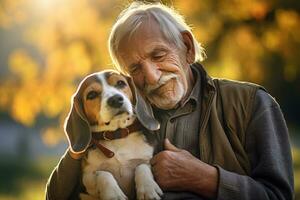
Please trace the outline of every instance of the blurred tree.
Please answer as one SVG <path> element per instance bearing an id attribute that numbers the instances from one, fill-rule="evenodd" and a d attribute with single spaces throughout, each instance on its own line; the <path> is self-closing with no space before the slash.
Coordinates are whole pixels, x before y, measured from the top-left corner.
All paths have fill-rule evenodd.
<path id="1" fill-rule="evenodd" d="M 234 0 L 216 0 L 212 1 L 206 0 L 199 1 L 187 0 L 177 0 L 172 3 L 181 13 L 185 15 L 188 22 L 193 25 L 196 36 L 203 44 L 206 50 L 208 57 L 204 63 L 210 73 L 216 76 L 255 82 L 264 86 L 279 102 L 284 112 L 289 123 L 299 124 L 300 108 L 300 60 L 299 56 L 300 42 L 300 2 L 291 0 L 286 1 L 282 0 L 246 0 L 242 1 Z M 167 2 L 171 5 L 171 0 Z"/>
<path id="2" fill-rule="evenodd" d="M 13 32 L 22 41 L 18 48 L 9 49 L 10 53 L 5 60 L 0 60 L 1 67 L 0 94 L 0 106 L 1 112 L 9 113 L 15 120 L 27 126 L 34 126 L 40 115 L 50 119 L 57 119 L 62 124 L 70 106 L 70 98 L 80 80 L 89 73 L 107 68 L 112 68 L 107 48 L 107 40 L 110 29 L 115 19 L 126 3 L 120 0 L 88 0 L 84 1 L 64 0 L 1 0 L 0 5 L 0 34 L 6 32 Z M 185 16 L 188 23 L 192 24 L 196 36 L 206 49 L 208 59 L 204 62 L 209 72 L 215 76 L 251 81 L 264 85 L 279 101 L 289 121 L 297 124 L 300 114 L 300 60 L 299 56 L 300 36 L 300 2 L 290 0 L 246 0 L 242 2 L 237 0 L 204 0 L 200 1 L 186 0 L 162 1 L 174 7 Z M 61 133 L 63 129 L 55 126 L 51 127 L 46 126 L 43 133 L 45 142 L 50 145 L 56 144 L 59 137 L 65 137 Z M 11 36 L 10 41 L 17 40 Z M 7 46 L 1 44 L 1 49 Z"/>

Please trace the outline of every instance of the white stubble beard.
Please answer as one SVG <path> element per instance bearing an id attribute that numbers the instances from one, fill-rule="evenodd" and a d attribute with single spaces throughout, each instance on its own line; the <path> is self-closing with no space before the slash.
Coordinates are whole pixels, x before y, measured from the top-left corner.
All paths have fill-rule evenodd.
<path id="1" fill-rule="evenodd" d="M 166 74 L 168 75 L 163 75 L 163 76 L 159 82 L 159 83 L 154 86 L 147 86 L 145 90 L 146 90 L 146 95 L 151 104 L 155 105 L 158 108 L 165 110 L 171 109 L 176 107 L 181 100 L 182 100 L 186 93 L 185 89 L 184 91 L 184 86 L 182 82 L 176 74 Z M 175 81 L 174 89 L 173 93 L 174 95 L 165 96 L 155 94 L 155 89 L 156 89 L 165 84 L 168 84 L 168 81 Z"/>

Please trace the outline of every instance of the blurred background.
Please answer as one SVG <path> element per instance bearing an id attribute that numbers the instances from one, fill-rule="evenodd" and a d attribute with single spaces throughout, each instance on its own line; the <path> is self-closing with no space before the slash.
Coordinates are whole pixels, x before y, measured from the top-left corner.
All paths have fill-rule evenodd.
<path id="1" fill-rule="evenodd" d="M 108 54 L 107 41 L 111 26 L 119 13 L 130 1 L 110 0 L 0 0 L 0 7 L 0 191 L 0 200 L 10 200 L 21 199 L 26 200 L 43 199 L 45 184 L 52 170 L 67 147 L 66 139 L 63 130 L 63 124 L 70 107 L 70 98 L 79 82 L 87 74 L 107 68 L 113 68 Z M 186 17 L 187 22 L 192 25 L 195 35 L 205 48 L 208 57 L 203 63 L 211 75 L 215 76 L 254 82 L 262 85 L 274 96 L 281 106 L 289 127 L 294 163 L 296 199 L 300 199 L 300 50 L 300 1 L 294 0 L 176 0 L 162 2 L 175 8 Z"/>

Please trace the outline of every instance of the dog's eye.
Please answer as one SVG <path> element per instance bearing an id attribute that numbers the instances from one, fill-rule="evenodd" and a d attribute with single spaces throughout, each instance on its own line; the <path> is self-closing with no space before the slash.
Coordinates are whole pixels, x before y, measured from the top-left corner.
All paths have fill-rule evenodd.
<path id="1" fill-rule="evenodd" d="M 117 89 L 118 88 L 122 88 L 126 86 L 126 85 L 125 81 L 122 80 L 118 80 L 116 84 Z"/>
<path id="2" fill-rule="evenodd" d="M 99 95 L 100 94 L 95 91 L 91 91 L 87 94 L 86 98 L 89 100 L 91 100 L 98 97 Z"/>

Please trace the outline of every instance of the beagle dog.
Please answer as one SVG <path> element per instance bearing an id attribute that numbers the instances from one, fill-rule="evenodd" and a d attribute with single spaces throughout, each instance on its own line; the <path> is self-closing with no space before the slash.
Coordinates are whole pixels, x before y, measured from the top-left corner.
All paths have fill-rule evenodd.
<path id="1" fill-rule="evenodd" d="M 130 78 L 126 77 L 115 71 L 111 70 L 107 70 L 101 72 L 92 74 L 86 77 L 80 84 L 72 99 L 72 106 L 65 124 L 65 132 L 69 141 L 70 149 L 73 153 L 81 153 L 87 151 L 82 161 L 82 182 L 85 187 L 87 193 L 80 193 L 80 199 L 85 200 L 96 200 L 100 199 L 104 200 L 113 199 L 123 200 L 128 199 L 158 200 L 163 195 L 162 191 L 154 179 L 151 170 L 149 162 L 153 155 L 155 144 L 155 139 L 154 134 L 148 131 L 158 130 L 160 125 L 153 115 L 151 108 L 140 95 L 136 89 Z"/>

